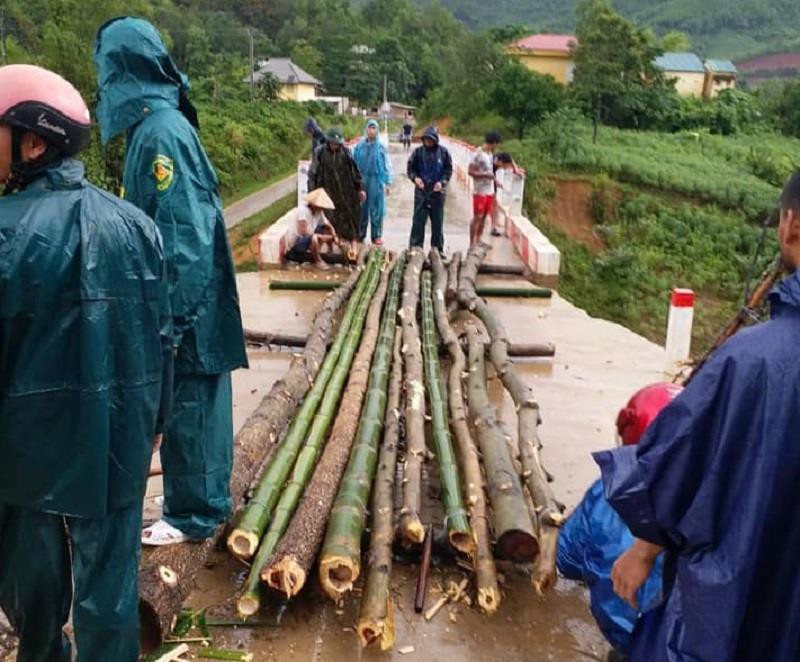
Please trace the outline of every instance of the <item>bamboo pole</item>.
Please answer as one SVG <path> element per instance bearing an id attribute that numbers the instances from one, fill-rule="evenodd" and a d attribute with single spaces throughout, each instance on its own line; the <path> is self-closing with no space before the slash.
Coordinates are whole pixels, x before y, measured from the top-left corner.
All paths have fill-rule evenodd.
<path id="1" fill-rule="evenodd" d="M 372 302 L 361 346 L 353 364 L 346 392 L 328 442 L 292 521 L 272 558 L 262 570 L 261 578 L 271 588 L 290 598 L 298 594 L 304 586 L 321 546 L 333 503 L 355 439 L 372 365 L 377 364 L 385 353 L 380 347 L 381 305 L 385 297 L 387 307 L 396 306 L 402 267 L 395 262 L 385 295 L 381 292 Z"/>
<path id="2" fill-rule="evenodd" d="M 463 504 L 461 480 L 450 433 L 448 410 L 443 390 L 441 371 L 438 352 L 439 340 L 434 319 L 431 278 L 430 271 L 422 274 L 422 319 L 425 378 L 431 419 L 433 444 L 439 468 L 439 476 L 441 487 L 441 495 L 449 541 L 453 547 L 462 553 L 470 555 L 474 553 L 474 541 L 467 514 Z"/>
<path id="3" fill-rule="evenodd" d="M 477 433 L 486 471 L 486 477 L 492 512 L 497 549 L 501 556 L 515 562 L 533 562 L 538 554 L 539 547 L 530 513 L 527 506 L 519 476 L 516 471 L 502 431 L 498 427 L 487 391 L 484 352 L 484 344 L 473 325 L 469 325 L 467 331 L 469 350 L 469 382 L 468 395 L 470 411 Z"/>
<path id="4" fill-rule="evenodd" d="M 534 287 L 491 286 L 477 286 L 475 289 L 478 296 L 486 298 L 544 298 L 548 299 L 552 297 L 552 290 L 548 288 Z"/>
<path id="5" fill-rule="evenodd" d="M 475 540 L 473 563 L 476 575 L 477 599 L 480 608 L 489 615 L 494 614 L 500 605 L 501 598 L 492 548 L 492 542 L 484 482 L 478 451 L 467 421 L 461 377 L 465 373 L 466 363 L 463 351 L 457 337 L 450 324 L 446 310 L 444 290 L 447 282 L 447 275 L 438 252 L 432 249 L 430 259 L 434 277 L 434 292 L 433 301 L 439 333 L 449 352 L 451 364 L 448 380 L 448 390 L 450 413 L 450 423 L 455 437 L 458 454 L 464 477 L 465 496 L 470 509 L 470 520 Z"/>
<path id="6" fill-rule="evenodd" d="M 354 294 L 349 302 L 333 345 L 326 355 L 315 382 L 305 399 L 286 436 L 262 477 L 245 512 L 227 540 L 228 547 L 232 554 L 242 559 L 251 559 L 256 552 L 261 538 L 279 498 L 285 481 L 293 466 L 337 362 L 359 304 L 370 279 L 370 275 L 377 267 L 381 256 L 377 250 L 370 257 L 365 271 L 361 278 Z"/>
<path id="7" fill-rule="evenodd" d="M 485 245 L 471 250 L 462 268 L 458 299 L 480 318 L 491 338 L 490 355 L 493 366 L 515 403 L 518 419 L 518 439 L 523 480 L 530 494 L 536 512 L 539 535 L 540 554 L 534 567 L 533 583 L 538 593 L 542 593 L 555 585 L 556 577 L 556 549 L 558 538 L 558 529 L 563 522 L 563 508 L 555 498 L 540 458 L 541 443 L 538 436 L 538 427 L 540 420 L 539 407 L 531 390 L 518 373 L 508 354 L 508 338 L 504 327 L 481 299 L 475 293 L 475 284 L 478 268 L 488 250 Z"/>
<path id="8" fill-rule="evenodd" d="M 403 508 L 400 515 L 399 530 L 402 537 L 410 544 L 423 543 L 425 531 L 420 518 L 422 467 L 426 453 L 425 434 L 425 394 L 421 342 L 417 318 L 417 309 L 419 300 L 420 277 L 423 267 L 424 255 L 421 249 L 411 249 L 409 253 L 408 265 L 406 269 L 402 304 L 400 316 L 403 332 L 403 350 L 406 379 L 406 408 L 405 412 L 406 432 L 406 449 Z"/>
<path id="9" fill-rule="evenodd" d="M 371 534 L 365 585 L 361 600 L 357 631 L 362 646 L 378 644 L 381 650 L 390 650 L 395 644 L 395 631 L 391 593 L 392 547 L 394 540 L 394 529 L 393 510 L 395 476 L 400 428 L 402 383 L 403 371 L 401 349 L 402 334 L 399 328 L 395 332 L 392 366 L 385 423 L 385 433 L 381 447 L 372 503 Z"/>
<path id="10" fill-rule="evenodd" d="M 271 281 L 269 285 L 269 290 L 280 291 L 331 291 L 336 289 L 342 284 L 338 281 L 301 280 L 297 281 L 282 280 L 280 281 Z"/>
<path id="11" fill-rule="evenodd" d="M 262 539 L 237 605 L 240 616 L 251 616 L 258 611 L 260 604 L 259 584 L 262 577 L 262 571 L 287 529 L 310 478 L 336 412 L 354 357 L 359 345 L 368 310 L 374 310 L 378 321 L 383 299 L 386 293 L 386 271 L 382 277 L 377 270 L 368 271 L 369 280 L 357 307 L 339 358 L 302 449 L 298 455 L 290 478 L 284 488 L 276 507 L 268 529 Z M 372 354 L 370 350 L 365 358 L 368 368 Z M 359 399 L 356 411 L 360 410 L 360 397 Z M 374 349 L 374 341 L 369 349 Z"/>
<path id="12" fill-rule="evenodd" d="M 370 375 L 369 392 L 359 423 L 353 448 L 330 516 L 320 557 L 319 576 L 323 591 L 332 599 L 338 601 L 351 590 L 361 571 L 361 543 L 369 500 L 378 459 L 378 451 L 386 415 L 387 389 L 392 359 L 392 342 L 395 333 L 400 279 L 404 271 L 402 259 L 395 268 L 395 285 L 392 296 L 387 302 L 381 326 L 379 345 L 380 356 L 376 356 Z"/>
<path id="13" fill-rule="evenodd" d="M 317 376 L 343 308 L 359 281 L 367 251 L 362 250 L 359 261 L 359 269 L 353 271 L 343 287 L 328 296 L 315 316 L 305 349 L 301 355 L 296 356 L 286 374 L 276 382 L 236 435 L 234 442 L 232 475 L 230 489 L 235 510 L 240 508 L 264 465 L 268 462 L 280 439 Z M 148 651 L 158 646 L 169 634 L 176 618 L 193 588 L 197 574 L 205 565 L 208 558 L 225 532 L 225 526 L 220 526 L 212 537 L 200 544 L 192 543 L 149 548 L 142 551 L 139 573 L 140 616 L 142 649 Z"/>

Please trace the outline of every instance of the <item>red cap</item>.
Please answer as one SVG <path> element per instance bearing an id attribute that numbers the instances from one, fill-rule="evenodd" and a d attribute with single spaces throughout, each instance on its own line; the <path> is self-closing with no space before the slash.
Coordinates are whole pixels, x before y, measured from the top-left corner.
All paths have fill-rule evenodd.
<path id="1" fill-rule="evenodd" d="M 624 445 L 637 445 L 651 422 L 655 419 L 664 407 L 668 404 L 683 390 L 681 386 L 669 383 L 656 383 L 643 388 L 633 395 L 626 407 L 620 410 L 617 419 L 617 429 Z"/>
<path id="2" fill-rule="evenodd" d="M 671 299 L 671 305 L 674 307 L 693 307 L 695 302 L 695 293 L 690 289 L 675 288 L 672 292 Z"/>

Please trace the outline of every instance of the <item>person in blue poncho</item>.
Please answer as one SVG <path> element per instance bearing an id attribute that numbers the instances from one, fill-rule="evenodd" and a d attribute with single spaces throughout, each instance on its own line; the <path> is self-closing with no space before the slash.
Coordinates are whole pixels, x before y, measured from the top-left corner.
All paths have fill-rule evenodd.
<path id="1" fill-rule="evenodd" d="M 590 590 L 592 612 L 603 634 L 614 648 L 608 660 L 625 660 L 629 647 L 631 634 L 638 617 L 638 610 L 631 607 L 614 593 L 611 577 L 612 567 L 617 558 L 634 543 L 632 534 L 604 497 L 602 480 L 597 479 L 564 525 L 559 538 L 557 564 L 560 573 L 566 578 L 585 582 Z M 617 429 L 622 445 L 629 446 L 638 444 L 646 429 L 662 410 L 680 392 L 681 388 L 671 384 L 658 383 L 648 386 L 637 392 L 619 413 L 617 420 Z M 659 559 L 638 597 L 639 605 L 648 605 L 661 594 L 661 563 Z"/>
<path id="2" fill-rule="evenodd" d="M 123 133 L 127 140 L 123 181 L 125 198 L 154 219 L 164 238 L 174 330 L 175 368 L 174 405 L 160 454 L 164 473 L 164 517 L 143 532 L 143 542 L 154 546 L 210 538 L 217 527 L 228 519 L 232 505 L 229 487 L 233 454 L 231 370 L 248 366 L 234 268 L 226 233 L 216 174 L 197 135 L 197 114 L 186 96 L 189 84 L 168 53 L 157 30 L 145 20 L 127 17 L 112 20 L 100 28 L 94 52 L 99 82 L 97 115 L 104 143 Z"/>
<path id="3" fill-rule="evenodd" d="M 369 231 L 372 243 L 379 246 L 384 244 L 382 238 L 386 195 L 393 180 L 393 173 L 388 151 L 385 145 L 379 140 L 379 126 L 377 120 L 371 120 L 367 123 L 365 135 L 355 147 L 353 155 L 362 176 L 364 189 L 366 193 L 366 201 L 362 207 L 359 228 L 359 241 L 364 242 Z"/>
<path id="4" fill-rule="evenodd" d="M 151 458 L 168 413 L 172 362 L 170 316 L 162 239 L 154 222 L 135 207 L 89 184 L 82 163 L 75 158 L 90 140 L 90 116 L 86 104 L 75 88 L 57 74 L 28 64 L 0 67 L 0 226 L 0 564 L 0 607 L 19 637 L 18 662 L 137 662 L 139 650 L 138 573 L 143 501 Z M 75 651 L 63 629 L 71 618 Z"/>
<path id="5" fill-rule="evenodd" d="M 665 598 L 641 617 L 632 639 L 631 658 L 634 662 L 698 661 L 725 662 L 743 661 L 795 662 L 800 656 L 800 602 L 800 527 L 796 524 L 800 502 L 800 362 L 800 271 L 800 170 L 793 175 L 781 193 L 778 237 L 782 258 L 790 274 L 770 294 L 772 320 L 739 332 L 718 349 L 683 391 L 655 421 L 639 445 L 596 454 L 608 500 L 638 539 L 616 563 L 612 575 L 616 592 L 631 603 L 660 550 L 664 549 Z"/>

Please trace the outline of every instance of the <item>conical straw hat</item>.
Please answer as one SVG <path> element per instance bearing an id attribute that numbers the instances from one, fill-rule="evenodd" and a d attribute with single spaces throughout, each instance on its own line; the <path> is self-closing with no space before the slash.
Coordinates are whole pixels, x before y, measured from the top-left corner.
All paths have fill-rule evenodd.
<path id="1" fill-rule="evenodd" d="M 333 202 L 327 193 L 324 188 L 318 188 L 308 193 L 305 200 L 307 204 L 321 209 L 334 210 L 335 206 Z"/>

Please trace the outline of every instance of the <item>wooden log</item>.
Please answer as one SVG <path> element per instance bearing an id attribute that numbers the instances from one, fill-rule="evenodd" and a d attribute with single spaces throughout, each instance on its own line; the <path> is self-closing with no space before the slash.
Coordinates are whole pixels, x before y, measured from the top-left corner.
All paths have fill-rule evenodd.
<path id="1" fill-rule="evenodd" d="M 402 305 L 399 313 L 403 332 L 403 343 L 402 352 L 404 357 L 406 380 L 406 407 L 405 411 L 406 433 L 406 449 L 404 477 L 404 497 L 399 526 L 400 535 L 410 544 L 418 544 L 423 542 L 425 533 L 420 517 L 422 480 L 422 467 L 426 452 L 425 429 L 425 393 L 421 342 L 417 316 L 420 287 L 420 278 L 424 261 L 424 255 L 421 249 L 411 249 L 406 269 Z"/>
<path id="2" fill-rule="evenodd" d="M 514 467 L 511 455 L 502 430 L 498 426 L 488 395 L 485 368 L 485 347 L 474 325 L 469 325 L 467 331 L 469 350 L 469 378 L 468 397 L 470 414 L 476 430 L 486 472 L 486 479 L 492 510 L 497 552 L 504 558 L 517 562 L 533 562 L 538 554 L 539 548 L 534 526 L 526 503 L 520 478 Z"/>
<path id="3" fill-rule="evenodd" d="M 296 347 L 300 348 L 305 347 L 309 336 L 301 336 L 288 334 L 257 331 L 250 329 L 245 329 L 244 332 L 245 339 L 248 344 L 256 346 L 267 346 L 274 345 L 286 347 Z"/>
<path id="4" fill-rule="evenodd" d="M 234 441 L 233 468 L 230 487 L 235 510 L 242 506 L 247 492 L 271 454 L 310 387 L 321 365 L 329 340 L 333 336 L 339 312 L 356 286 L 361 269 L 353 272 L 344 285 L 326 299 L 316 315 L 304 353 L 297 357 L 284 377 L 277 381 L 237 434 Z M 203 567 L 225 529 L 221 525 L 214 536 L 200 544 L 192 543 L 143 549 L 139 572 L 141 641 L 143 651 L 153 650 L 168 636 L 185 601 L 194 587 L 197 574 Z M 359 259 L 361 266 L 366 255 L 364 251 Z"/>
<path id="5" fill-rule="evenodd" d="M 459 252 L 455 252 L 452 257 L 448 267 L 447 278 L 447 283 L 445 287 L 445 300 L 449 313 L 452 314 L 457 309 L 458 303 L 457 296 L 460 271 L 463 255 Z"/>
<path id="6" fill-rule="evenodd" d="M 250 616 L 256 613 L 260 605 L 259 583 L 266 577 L 262 572 L 292 521 L 294 514 L 311 478 L 333 422 L 338 419 L 337 410 L 341 406 L 351 416 L 357 419 L 366 386 L 366 380 L 380 322 L 380 314 L 387 287 L 387 270 L 367 270 L 370 280 L 356 311 L 353 322 L 350 327 L 339 358 L 304 443 L 276 506 L 267 530 L 262 538 L 243 591 L 237 605 L 240 616 Z M 356 366 L 356 377 L 363 373 L 363 382 L 356 379 L 352 385 L 352 390 L 344 392 L 356 353 L 361 355 L 362 365 Z M 359 347 L 368 318 L 370 325 L 362 353 Z M 347 430 L 348 439 L 352 439 L 354 429 Z"/>
<path id="7" fill-rule="evenodd" d="M 508 343 L 508 354 L 510 357 L 525 358 L 547 358 L 554 357 L 556 352 L 556 346 L 550 343 Z"/>
<path id="8" fill-rule="evenodd" d="M 360 420 L 353 449 L 338 491 L 327 527 L 319 564 L 319 579 L 324 592 L 333 600 L 338 601 L 352 589 L 361 572 L 361 547 L 369 501 L 377 465 L 380 442 L 385 420 L 389 375 L 393 358 L 392 345 L 396 327 L 398 298 L 400 282 L 405 273 L 403 258 L 398 261 L 394 272 L 390 299 L 384 312 L 379 343 L 380 355 L 376 357 L 371 371 L 368 395 Z"/>
<path id="9" fill-rule="evenodd" d="M 459 295 L 459 301 L 480 318 L 491 338 L 490 355 L 493 366 L 515 403 L 518 419 L 518 439 L 523 479 L 531 497 L 538 519 L 540 554 L 535 566 L 533 576 L 534 586 L 538 592 L 543 592 L 555 585 L 556 578 L 556 560 L 557 530 L 563 522 L 563 508 L 555 498 L 540 458 L 541 443 L 538 436 L 538 427 L 540 420 L 539 407 L 531 390 L 518 373 L 508 354 L 508 338 L 504 327 L 485 303 L 475 294 L 475 283 L 478 267 L 485 257 L 488 248 L 484 245 L 471 250 L 462 268 Z M 543 535 L 543 529 L 556 529 Z M 549 548 L 542 548 L 545 543 Z"/>
<path id="10" fill-rule="evenodd" d="M 377 644 L 384 651 L 392 648 L 395 641 L 395 631 L 391 590 L 391 579 L 393 559 L 394 527 L 393 509 L 400 428 L 403 367 L 401 353 L 402 331 L 397 327 L 394 341 L 392 367 L 385 418 L 385 430 L 373 492 L 371 519 L 371 533 L 365 585 L 361 600 L 357 631 L 362 646 Z"/>
<path id="11" fill-rule="evenodd" d="M 414 610 L 418 614 L 423 613 L 426 599 L 428 581 L 432 560 L 433 527 L 429 525 L 426 533 L 419 570 L 418 580 L 415 592 Z"/>
<path id="12" fill-rule="evenodd" d="M 468 424 L 462 384 L 462 378 L 466 368 L 466 362 L 462 348 L 448 318 L 445 302 L 444 290 L 447 280 L 447 275 L 438 252 L 432 249 L 430 258 L 434 279 L 434 307 L 439 333 L 448 350 L 451 362 L 448 380 L 448 390 L 450 422 L 456 442 L 456 447 L 464 478 L 464 493 L 469 508 L 471 525 L 475 541 L 475 547 L 472 559 L 476 577 L 477 599 L 480 608 L 487 614 L 494 614 L 500 605 L 501 598 L 492 548 L 492 541 L 484 480 L 477 448 Z"/>
<path id="13" fill-rule="evenodd" d="M 388 288 L 383 282 L 368 314 L 363 340 L 353 364 L 345 395 L 325 449 L 288 529 L 273 555 L 261 572 L 261 580 L 287 598 L 295 597 L 304 587 L 322 543 L 330 514 L 356 435 L 374 356 L 377 360 L 376 346 L 381 323 L 381 311 Z"/>
<path id="14" fill-rule="evenodd" d="M 341 283 L 337 281 L 303 280 L 297 281 L 270 281 L 269 290 L 280 291 L 332 291 L 340 287 Z"/>

